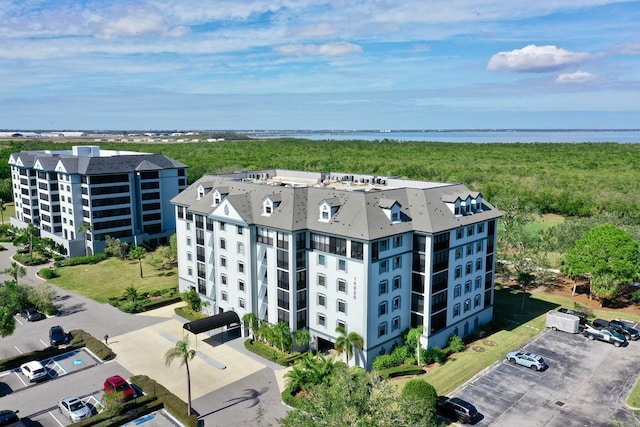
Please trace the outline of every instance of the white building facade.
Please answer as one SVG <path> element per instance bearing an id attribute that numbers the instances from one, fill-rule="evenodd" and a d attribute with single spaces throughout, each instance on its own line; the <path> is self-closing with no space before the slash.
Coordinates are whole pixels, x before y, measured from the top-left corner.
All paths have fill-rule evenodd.
<path id="1" fill-rule="evenodd" d="M 497 220 L 502 215 L 478 194 L 459 184 L 406 180 L 393 177 L 277 170 L 261 170 L 203 177 L 174 198 L 179 264 L 179 286 L 182 292 L 194 288 L 209 305 L 209 315 L 232 310 L 240 317 L 249 312 L 270 323 L 287 322 L 293 331 L 308 328 L 318 349 L 331 348 L 337 337 L 336 327 L 343 326 L 348 332 L 356 332 L 364 338 L 364 348 L 352 362 L 368 368 L 376 356 L 402 344 L 402 332 L 411 327 L 424 326 L 423 345 L 444 347 L 450 335 L 466 336 L 493 318 L 493 285 Z"/>
<path id="2" fill-rule="evenodd" d="M 50 238 L 60 245 L 62 254 L 71 257 L 102 252 L 105 247 L 105 237 L 110 236 L 125 242 L 154 246 L 168 243 L 169 236 L 175 233 L 175 213 L 170 200 L 186 187 L 186 165 L 159 154 L 103 150 L 96 146 L 76 146 L 71 150 L 47 151 L 26 151 L 12 154 L 9 159 L 16 213 L 11 219 L 11 224 L 22 229 L 31 223 L 38 227 L 42 238 Z M 88 228 L 88 232 L 78 232 L 85 223 Z"/>

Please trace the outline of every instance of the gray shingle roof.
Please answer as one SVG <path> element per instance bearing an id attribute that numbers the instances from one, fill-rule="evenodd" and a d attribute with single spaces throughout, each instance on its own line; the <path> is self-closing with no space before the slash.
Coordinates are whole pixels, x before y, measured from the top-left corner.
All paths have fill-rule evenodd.
<path id="1" fill-rule="evenodd" d="M 197 201 L 197 187 L 200 182 L 211 182 L 214 188 L 228 188 L 227 200 L 247 223 L 290 231 L 306 229 L 358 239 L 371 240 L 404 232 L 417 231 L 432 233 L 448 230 L 476 222 L 500 217 L 501 213 L 483 200 L 483 211 L 465 216 L 455 216 L 446 203 L 451 194 L 466 196 L 476 194 L 462 184 L 445 184 L 429 188 L 399 188 L 365 191 L 342 190 L 328 187 L 316 186 L 301 187 L 279 186 L 233 180 L 229 180 L 222 176 L 205 176 L 176 196 L 171 202 L 206 215 L 213 210 L 211 193 Z M 338 208 L 336 214 L 327 222 L 319 221 L 319 204 L 330 199 Z M 397 202 L 401 205 L 402 221 L 392 222 L 380 206 L 390 207 Z M 263 200 L 267 197 L 280 197 L 280 203 L 270 216 L 263 215 Z"/>

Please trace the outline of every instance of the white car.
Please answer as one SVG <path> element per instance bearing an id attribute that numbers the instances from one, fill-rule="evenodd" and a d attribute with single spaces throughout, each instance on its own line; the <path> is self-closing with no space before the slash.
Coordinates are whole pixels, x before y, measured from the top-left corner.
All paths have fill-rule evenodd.
<path id="1" fill-rule="evenodd" d="M 32 361 L 21 365 L 20 368 L 21 372 L 28 378 L 30 382 L 33 382 L 43 380 L 47 378 L 48 374 L 46 370 L 42 364 L 38 361 Z"/>
<path id="2" fill-rule="evenodd" d="M 65 397 L 59 401 L 58 405 L 59 411 L 73 422 L 77 422 L 87 418 L 91 416 L 91 410 L 83 401 L 76 397 Z"/>

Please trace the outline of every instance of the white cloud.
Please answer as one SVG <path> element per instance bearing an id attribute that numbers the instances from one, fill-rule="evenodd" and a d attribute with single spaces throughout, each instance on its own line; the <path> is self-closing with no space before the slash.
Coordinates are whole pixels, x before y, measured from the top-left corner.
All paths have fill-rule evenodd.
<path id="1" fill-rule="evenodd" d="M 168 25 L 163 16 L 155 11 L 141 9 L 115 19 L 109 19 L 102 22 L 98 35 L 107 38 L 115 38 L 123 36 L 131 36 L 164 33 L 167 31 Z"/>
<path id="2" fill-rule="evenodd" d="M 578 70 L 572 73 L 564 73 L 559 75 L 555 80 L 556 83 L 584 83 L 595 80 L 596 76 L 590 73 Z"/>
<path id="3" fill-rule="evenodd" d="M 296 44 L 282 45 L 275 48 L 276 52 L 286 55 L 316 55 L 333 57 L 344 56 L 352 54 L 357 54 L 362 52 L 361 46 L 355 44 L 344 42 L 336 42 L 319 45 L 313 44 Z"/>
<path id="4" fill-rule="evenodd" d="M 529 45 L 521 49 L 517 49 L 507 52 L 500 52 L 492 56 L 487 66 L 487 70 L 494 71 L 535 72 L 544 72 L 558 70 L 583 62 L 591 57 L 589 53 L 575 52 L 571 52 L 561 48 L 551 45 L 543 46 Z"/>

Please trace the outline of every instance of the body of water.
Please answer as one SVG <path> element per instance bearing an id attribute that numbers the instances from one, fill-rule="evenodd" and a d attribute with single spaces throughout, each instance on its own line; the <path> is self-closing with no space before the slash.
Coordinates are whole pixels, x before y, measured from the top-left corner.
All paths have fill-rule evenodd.
<path id="1" fill-rule="evenodd" d="M 430 130 L 420 131 L 406 131 L 384 130 L 382 131 L 258 131 L 248 133 L 251 137 L 263 139 L 268 138 L 281 138 L 286 137 L 316 140 L 362 140 L 373 141 L 380 140 L 409 141 L 427 141 L 461 143 L 467 142 L 476 143 L 576 143 L 592 142 L 597 143 L 607 142 L 640 144 L 640 130 L 463 130 L 441 131 Z"/>

